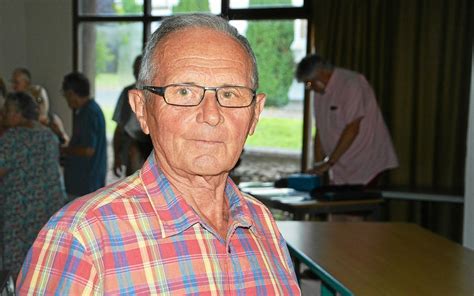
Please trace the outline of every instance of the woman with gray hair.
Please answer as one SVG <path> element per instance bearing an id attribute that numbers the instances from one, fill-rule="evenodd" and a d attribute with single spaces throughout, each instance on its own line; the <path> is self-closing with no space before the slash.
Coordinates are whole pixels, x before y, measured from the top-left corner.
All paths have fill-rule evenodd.
<path id="1" fill-rule="evenodd" d="M 30 95 L 20 92 L 7 95 L 4 108 L 3 124 L 6 129 L 5 133 L 0 137 L 0 201 L 1 225 L 3 252 L 2 256 L 3 268 L 11 271 L 12 275 L 16 276 L 27 253 L 37 234 L 47 219 L 65 203 L 65 192 L 59 166 L 59 144 L 56 136 L 47 128 L 38 122 L 38 106 Z"/>

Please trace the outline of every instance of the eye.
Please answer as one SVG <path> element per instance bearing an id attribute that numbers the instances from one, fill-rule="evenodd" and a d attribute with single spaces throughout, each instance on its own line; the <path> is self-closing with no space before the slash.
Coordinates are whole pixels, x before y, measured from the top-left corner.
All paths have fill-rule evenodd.
<path id="1" fill-rule="evenodd" d="M 235 96 L 235 94 L 230 91 L 224 91 L 223 93 L 223 97 L 229 99 Z"/>
<path id="2" fill-rule="evenodd" d="M 177 90 L 177 94 L 181 95 L 182 96 L 186 96 L 191 94 L 191 92 L 188 88 L 182 87 Z"/>
<path id="3" fill-rule="evenodd" d="M 221 89 L 219 96 L 223 99 L 229 100 L 234 99 L 236 99 L 240 97 L 240 96 L 239 92 L 235 89 L 231 88 L 224 88 L 226 89 Z"/>

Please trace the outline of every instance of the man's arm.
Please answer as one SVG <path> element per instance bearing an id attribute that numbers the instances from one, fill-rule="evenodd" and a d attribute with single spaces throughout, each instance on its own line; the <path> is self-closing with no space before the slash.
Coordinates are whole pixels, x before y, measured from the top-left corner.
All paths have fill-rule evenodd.
<path id="1" fill-rule="evenodd" d="M 69 155 L 74 156 L 85 157 L 89 158 L 93 156 L 95 152 L 95 149 L 91 147 L 87 147 L 75 146 L 72 147 L 70 146 L 66 147 L 62 147 L 61 150 L 61 154 L 67 156 Z"/>
<path id="2" fill-rule="evenodd" d="M 351 122 L 352 123 L 347 124 L 342 133 L 334 150 L 331 155 L 327 155 L 324 162 L 318 166 L 313 169 L 313 173 L 321 174 L 329 170 L 331 166 L 335 164 L 340 158 L 349 148 L 352 144 L 359 133 L 360 123 L 363 118 L 364 117 L 360 117 Z"/>
<path id="3" fill-rule="evenodd" d="M 318 162 L 322 161 L 325 155 L 325 153 L 322 147 L 319 134 L 320 133 L 316 132 L 314 143 L 314 162 Z"/>
<path id="4" fill-rule="evenodd" d="M 49 229 L 41 231 L 26 258 L 17 280 L 17 295 L 97 295 L 101 294 L 102 287 L 99 283 L 99 279 L 97 271 L 92 263 L 89 253 L 82 243 L 70 233 L 62 230 Z"/>
<path id="5" fill-rule="evenodd" d="M 66 132 L 63 123 L 61 119 L 58 115 L 54 114 L 53 113 L 52 120 L 53 118 L 52 122 L 51 127 L 54 133 L 58 135 L 61 139 L 61 145 L 66 146 L 68 145 L 70 139 L 68 134 Z"/>

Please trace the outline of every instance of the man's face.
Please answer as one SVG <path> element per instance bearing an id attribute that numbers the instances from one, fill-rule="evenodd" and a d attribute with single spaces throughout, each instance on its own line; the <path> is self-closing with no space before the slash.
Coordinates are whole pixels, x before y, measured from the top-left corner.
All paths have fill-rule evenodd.
<path id="1" fill-rule="evenodd" d="M 311 90 L 312 90 L 320 94 L 324 94 L 325 93 L 326 83 L 324 78 L 324 74 L 321 70 L 316 70 L 311 80 L 305 81 L 305 88 Z"/>
<path id="2" fill-rule="evenodd" d="M 231 170 L 239 157 L 247 136 L 253 133 L 265 100 L 265 94 L 258 94 L 254 104 L 243 108 L 229 108 L 221 107 L 216 100 L 215 92 L 207 90 L 200 105 L 192 107 L 184 107 L 168 105 L 161 96 L 148 93 L 149 100 L 145 105 L 144 117 L 138 116 L 144 131 L 150 132 L 157 157 L 162 166 L 167 166 L 177 174 L 186 175 L 218 175 Z M 231 85 L 237 85 L 253 88 L 251 81 L 252 68 L 250 60 L 243 48 L 234 40 L 222 33 L 207 29 L 195 28 L 173 33 L 159 43 L 154 60 L 158 70 L 152 85 L 159 86 L 180 83 L 189 83 L 203 86 L 216 87 Z"/>
<path id="3" fill-rule="evenodd" d="M 17 92 L 23 91 L 27 91 L 29 84 L 28 80 L 24 76 L 23 74 L 18 72 L 14 72 L 12 75 L 11 82 L 13 90 Z"/>
<path id="4" fill-rule="evenodd" d="M 75 96 L 73 91 L 69 89 L 67 90 L 63 90 L 61 91 L 63 96 L 66 100 L 68 104 L 68 105 L 71 109 L 75 109 L 78 108 L 77 103 L 76 96 Z"/>

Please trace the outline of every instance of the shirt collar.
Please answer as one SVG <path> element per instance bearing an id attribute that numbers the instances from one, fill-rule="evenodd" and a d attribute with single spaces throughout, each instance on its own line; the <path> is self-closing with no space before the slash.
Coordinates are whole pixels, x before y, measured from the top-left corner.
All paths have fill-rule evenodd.
<path id="1" fill-rule="evenodd" d="M 325 94 L 328 94 L 333 92 L 335 87 L 336 87 L 335 84 L 337 82 L 335 82 L 338 78 L 337 79 L 338 73 L 337 68 L 333 68 L 331 76 L 326 86 L 325 90 Z"/>
<path id="2" fill-rule="evenodd" d="M 204 224 L 202 220 L 182 196 L 175 194 L 168 180 L 161 170 L 156 160 L 153 152 L 152 152 L 140 171 L 140 176 L 148 198 L 158 218 L 163 238 L 171 236 L 182 232 L 197 223 Z M 253 219 L 247 204 L 240 191 L 230 178 L 228 178 L 225 190 L 226 197 L 228 198 L 230 210 L 230 223 L 231 227 L 242 227 L 252 229 Z"/>

